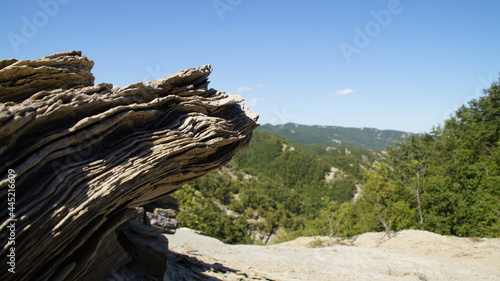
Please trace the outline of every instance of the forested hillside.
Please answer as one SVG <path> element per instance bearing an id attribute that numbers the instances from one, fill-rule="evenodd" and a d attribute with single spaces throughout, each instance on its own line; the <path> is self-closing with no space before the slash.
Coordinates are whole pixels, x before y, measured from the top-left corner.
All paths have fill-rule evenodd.
<path id="1" fill-rule="evenodd" d="M 181 211 L 179 218 L 183 226 L 201 230 L 228 243 L 252 243 L 256 241 L 267 242 L 269 238 L 285 240 L 299 236 L 318 235 L 331 235 L 346 237 L 370 231 L 387 231 L 407 229 L 420 229 L 442 234 L 461 236 L 500 237 L 500 83 L 494 83 L 482 97 L 463 106 L 443 126 L 421 135 L 413 135 L 382 152 L 352 147 L 297 143 L 265 130 L 256 131 L 249 147 L 239 153 L 229 165 L 181 188 L 175 195 L 181 200 Z M 303 126 L 292 124 L 282 126 L 290 131 Z M 353 198 L 357 190 L 363 191 Z"/>
<path id="2" fill-rule="evenodd" d="M 441 234 L 461 236 L 500 237 L 500 87 L 498 81 L 488 89 L 481 98 L 474 100 L 458 109 L 453 117 L 446 121 L 443 127 L 436 128 L 431 132 L 422 136 L 413 136 L 407 141 L 401 142 L 379 158 L 370 171 L 365 172 L 366 183 L 363 188 L 363 197 L 354 204 L 332 204 L 329 211 L 334 219 L 332 232 L 346 236 L 350 236 L 368 231 L 381 230 L 422 229 Z"/>
<path id="3" fill-rule="evenodd" d="M 318 218 L 322 216 L 322 211 L 330 201 L 334 200 L 341 203 L 351 201 L 356 191 L 356 185 L 362 182 L 362 171 L 374 161 L 376 153 L 365 149 L 346 147 L 327 147 L 319 145 L 308 146 L 295 143 L 269 132 L 256 131 L 249 147 L 238 153 L 231 163 L 222 169 L 215 171 L 192 183 L 184 186 L 174 194 L 181 200 L 181 211 L 179 218 L 181 225 L 201 230 L 228 243 L 249 243 L 255 240 L 266 242 L 268 238 L 275 238 L 285 239 L 327 231 L 328 227 L 327 220 L 318 224 Z"/>
<path id="4" fill-rule="evenodd" d="M 350 128 L 334 126 L 311 126 L 288 123 L 283 125 L 273 125 L 267 124 L 259 127 L 258 130 L 271 132 L 293 141 L 304 144 L 321 144 L 327 146 L 350 146 L 376 150 L 383 150 L 389 146 L 394 146 L 395 142 L 405 140 L 412 134 L 405 132 L 393 130 L 380 130 L 372 128 Z"/>

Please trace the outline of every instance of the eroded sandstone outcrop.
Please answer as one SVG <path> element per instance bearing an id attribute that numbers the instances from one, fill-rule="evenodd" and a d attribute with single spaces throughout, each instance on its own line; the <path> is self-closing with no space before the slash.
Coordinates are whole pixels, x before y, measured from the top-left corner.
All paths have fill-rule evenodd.
<path id="1" fill-rule="evenodd" d="M 115 230 L 127 220 L 137 207 L 144 206 L 175 190 L 185 183 L 227 163 L 235 154 L 249 143 L 253 129 L 257 127 L 257 116 L 241 105 L 242 98 L 208 88 L 209 65 L 183 70 L 162 79 L 117 88 L 105 83 L 94 85 L 91 70 L 93 62 L 78 51 L 52 55 L 38 60 L 0 60 L 0 196 L 5 205 L 10 197 L 16 209 L 1 208 L 0 235 L 3 244 L 0 252 L 2 265 L 7 264 L 13 246 L 15 254 L 15 274 L 5 270 L 0 273 L 0 280 L 102 280 L 130 259 L 117 240 Z M 6 243 L 12 235 L 10 225 L 15 225 L 14 243 Z M 132 225 L 132 230 L 140 234 L 142 226 Z M 149 220 L 154 219 L 155 208 L 150 215 Z"/>

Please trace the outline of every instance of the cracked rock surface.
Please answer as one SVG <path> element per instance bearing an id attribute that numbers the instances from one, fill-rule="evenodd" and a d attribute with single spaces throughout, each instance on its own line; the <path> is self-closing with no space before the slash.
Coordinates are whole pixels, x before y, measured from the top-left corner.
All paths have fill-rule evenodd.
<path id="1" fill-rule="evenodd" d="M 15 170 L 15 211 L 10 213 L 6 208 L 0 209 L 0 239 L 6 242 L 10 232 L 7 226 L 15 220 L 15 275 L 5 270 L 0 273 L 0 280 L 85 280 L 92 271 L 92 280 L 103 280 L 127 260 L 127 256 L 116 241 L 115 229 L 128 219 L 136 207 L 145 205 L 216 168 L 225 164 L 250 141 L 258 116 L 241 105 L 243 98 L 208 88 L 208 77 L 212 70 L 210 65 L 182 70 L 159 80 L 139 82 L 120 88 L 104 83 L 93 85 L 94 78 L 90 71 L 94 63 L 78 51 L 50 55 L 36 60 L 0 60 L 0 195 L 2 203 L 10 199 L 8 174 Z M 0 250 L 2 264 L 6 264 L 10 245 L 5 243 Z"/>

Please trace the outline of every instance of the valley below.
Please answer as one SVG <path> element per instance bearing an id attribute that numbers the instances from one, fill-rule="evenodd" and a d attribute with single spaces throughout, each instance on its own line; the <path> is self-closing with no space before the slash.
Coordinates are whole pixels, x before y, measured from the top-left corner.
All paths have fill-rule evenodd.
<path id="1" fill-rule="evenodd" d="M 284 243 L 267 246 L 249 245 L 230 245 L 187 228 L 180 228 L 175 235 L 167 235 L 169 242 L 169 267 L 167 280 L 273 280 L 277 281 L 302 280 L 430 280 L 500 280 L 500 238 L 462 238 L 440 235 L 425 231 L 408 230 L 392 233 L 390 240 L 382 233 L 367 233 L 344 240 L 333 238 L 328 241 L 328 237 L 302 237 Z"/>

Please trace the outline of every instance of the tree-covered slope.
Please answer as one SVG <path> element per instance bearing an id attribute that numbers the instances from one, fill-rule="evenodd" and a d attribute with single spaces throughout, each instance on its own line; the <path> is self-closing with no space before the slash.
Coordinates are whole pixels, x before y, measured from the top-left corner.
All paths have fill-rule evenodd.
<path id="1" fill-rule="evenodd" d="M 185 226 L 202 230 L 226 242 L 237 243 L 263 241 L 276 234 L 282 239 L 289 239 L 297 236 L 320 235 L 351 236 L 370 231 L 384 231 L 411 229 L 421 229 L 441 234 L 465 237 L 500 237 L 500 83 L 496 82 L 479 98 L 458 109 L 453 117 L 445 121 L 444 126 L 422 135 L 413 135 L 382 152 L 360 148 L 317 144 L 301 144 L 297 142 L 317 143 L 318 134 L 297 133 L 302 126 L 293 124 L 282 125 L 282 129 L 287 128 L 289 134 L 305 138 L 308 134 L 312 139 L 295 142 L 265 130 L 255 131 L 251 144 L 237 155 L 229 165 L 198 180 L 181 189 L 177 194 L 181 201 L 180 222 Z"/>
<path id="2" fill-rule="evenodd" d="M 282 125 L 273 125 L 267 124 L 259 127 L 257 130 L 272 132 L 283 137 L 296 142 L 304 144 L 321 144 L 327 146 L 350 146 L 376 150 L 383 150 L 389 146 L 393 146 L 396 142 L 405 140 L 412 134 L 406 132 L 391 130 L 381 130 L 370 128 L 350 128 L 334 126 L 313 126 L 301 125 L 290 123 Z"/>
<path id="3" fill-rule="evenodd" d="M 349 236 L 366 231 L 383 230 L 422 229 L 441 234 L 461 236 L 500 237 L 500 85 L 497 81 L 488 89 L 483 96 L 470 102 L 457 110 L 454 116 L 446 121 L 443 127 L 439 127 L 429 134 L 421 136 L 413 136 L 410 140 L 399 143 L 382 156 L 365 176 L 367 182 L 364 186 L 362 199 L 353 204 L 331 209 L 331 213 L 339 226 L 336 230 Z"/>
<path id="4" fill-rule="evenodd" d="M 180 222 L 184 226 L 201 230 L 226 242 L 235 243 L 251 242 L 255 239 L 265 242 L 270 235 L 277 233 L 280 238 L 293 237 L 304 234 L 314 234 L 319 231 L 318 227 L 326 231 L 328 224 L 309 225 L 321 215 L 321 211 L 329 201 L 334 200 L 341 203 L 351 201 L 356 191 L 356 185 L 361 182 L 363 168 L 370 166 L 375 157 L 375 152 L 359 148 L 343 147 L 307 146 L 290 141 L 270 132 L 255 131 L 251 144 L 237 155 L 229 165 L 198 180 L 185 186 L 174 194 L 181 200 Z"/>

